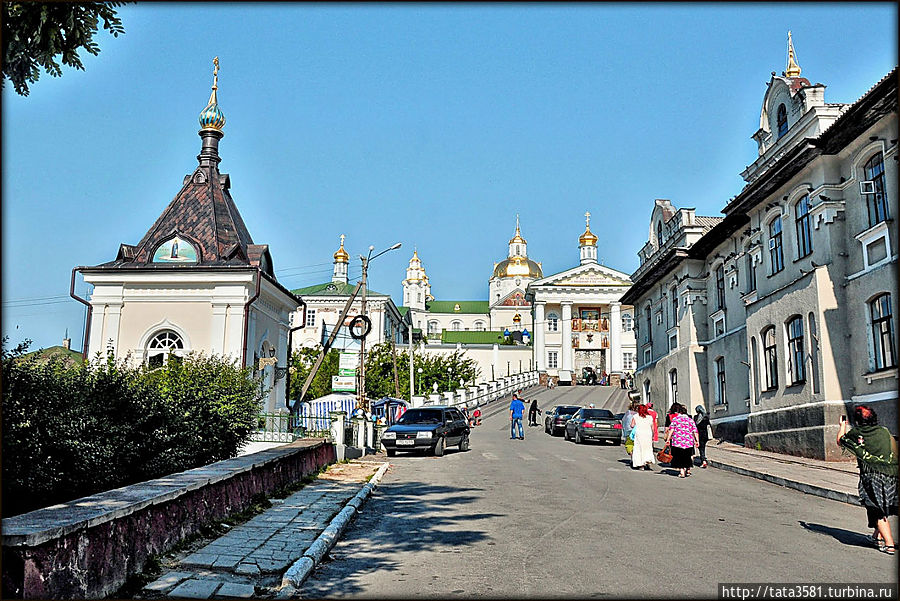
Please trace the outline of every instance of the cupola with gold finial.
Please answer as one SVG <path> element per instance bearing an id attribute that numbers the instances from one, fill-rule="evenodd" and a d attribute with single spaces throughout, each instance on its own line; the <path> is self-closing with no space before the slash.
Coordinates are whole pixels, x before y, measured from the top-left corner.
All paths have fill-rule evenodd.
<path id="1" fill-rule="evenodd" d="M 344 248 L 345 234 L 340 234 L 340 247 L 334 254 L 334 271 L 332 280 L 333 282 L 348 283 L 348 273 L 349 255 Z"/>
<path id="2" fill-rule="evenodd" d="M 517 213 L 516 218 L 516 229 L 514 237 L 509 240 L 509 252 L 508 256 L 511 258 L 516 257 L 527 257 L 527 242 L 521 235 L 519 223 L 519 216 Z"/>
<path id="3" fill-rule="evenodd" d="M 801 74 L 801 69 L 796 60 L 795 52 L 793 48 L 791 30 L 788 33 L 788 63 L 784 74 L 788 77 L 799 77 Z"/>
<path id="4" fill-rule="evenodd" d="M 586 228 L 584 233 L 579 237 L 580 257 L 580 262 L 582 265 L 586 263 L 597 263 L 597 247 L 598 237 L 592 233 L 589 226 L 590 222 L 590 212 L 585 212 L 586 222 Z"/>
<path id="5" fill-rule="evenodd" d="M 519 223 L 519 217 L 517 213 L 515 235 L 509 241 L 509 250 L 507 259 L 495 264 L 492 278 L 520 278 L 538 279 L 543 277 L 540 264 L 527 258 L 527 243 L 521 234 Z"/>
<path id="6" fill-rule="evenodd" d="M 413 309 L 425 311 L 425 302 L 432 300 L 430 289 L 430 284 L 424 267 L 417 253 L 417 248 L 414 248 L 414 253 L 409 262 L 406 279 L 402 281 L 404 300 L 404 305 Z"/>

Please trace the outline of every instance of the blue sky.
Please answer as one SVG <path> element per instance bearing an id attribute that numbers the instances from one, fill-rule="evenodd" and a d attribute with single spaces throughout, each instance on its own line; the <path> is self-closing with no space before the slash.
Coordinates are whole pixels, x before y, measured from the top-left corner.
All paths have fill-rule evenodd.
<path id="1" fill-rule="evenodd" d="M 352 257 L 350 278 L 359 278 L 358 254 L 403 242 L 403 248 L 380 257 L 370 267 L 370 287 L 400 300 L 406 265 L 416 245 L 438 300 L 485 299 L 493 262 L 504 259 L 518 212 L 530 255 L 548 275 L 576 265 L 585 211 L 590 211 L 603 263 L 631 274 L 637 266 L 655 197 L 714 216 L 743 187 L 739 173 L 757 157 L 753 135 L 770 72 L 785 69 L 787 32 L 790 28 L 803 76 L 826 85 L 826 102 L 853 102 L 897 64 L 897 6 L 877 3 L 480 5 L 474 4 L 144 4 L 119 8 L 126 33 L 118 38 L 99 33 L 100 56 L 83 55 L 86 72 L 66 68 L 61 79 L 44 74 L 24 99 L 6 85 L 2 93 L 3 204 L 2 331 L 14 343 L 30 337 L 37 348 L 59 344 L 67 327 L 75 349 L 81 348 L 84 307 L 67 296 L 71 268 L 113 260 L 120 243 L 136 244 L 178 191 L 184 175 L 193 171 L 200 148 L 197 117 L 209 98 L 213 56 L 220 56 L 219 104 L 227 119 L 219 169 L 231 175 L 233 196 L 256 243 L 269 244 L 278 278 L 291 289 L 330 280 L 332 255 L 343 232 Z"/>

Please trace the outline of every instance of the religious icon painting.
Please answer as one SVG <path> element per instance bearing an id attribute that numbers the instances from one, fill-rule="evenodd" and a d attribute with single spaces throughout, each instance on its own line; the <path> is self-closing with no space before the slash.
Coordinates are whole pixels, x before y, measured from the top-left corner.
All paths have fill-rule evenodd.
<path id="1" fill-rule="evenodd" d="M 188 263 L 197 262 L 197 251 L 193 245 L 179 236 L 175 236 L 160 245 L 157 249 L 153 257 L 153 262 L 182 263 Z"/>

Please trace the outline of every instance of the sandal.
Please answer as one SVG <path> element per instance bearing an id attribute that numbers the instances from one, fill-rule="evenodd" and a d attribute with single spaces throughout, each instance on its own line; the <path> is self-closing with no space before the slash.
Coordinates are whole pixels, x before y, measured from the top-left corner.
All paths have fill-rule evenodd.
<path id="1" fill-rule="evenodd" d="M 895 547 L 892 545 L 882 545 L 880 546 L 879 547 L 879 551 L 892 556 L 895 554 Z"/>

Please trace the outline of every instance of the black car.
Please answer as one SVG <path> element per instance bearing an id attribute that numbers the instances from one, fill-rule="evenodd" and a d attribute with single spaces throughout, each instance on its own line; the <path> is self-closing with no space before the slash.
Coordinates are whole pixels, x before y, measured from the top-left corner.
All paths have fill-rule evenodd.
<path id="1" fill-rule="evenodd" d="M 566 440 L 573 440 L 579 444 L 587 440 L 608 440 L 617 445 L 621 444 L 622 438 L 622 425 L 612 412 L 606 409 L 588 408 L 581 408 L 566 422 L 564 435 Z"/>
<path id="2" fill-rule="evenodd" d="M 545 432 L 555 436 L 557 435 L 559 431 L 564 430 L 566 422 L 571 416 L 581 408 L 580 406 L 558 405 L 545 417 Z"/>
<path id="3" fill-rule="evenodd" d="M 443 456 L 446 447 L 458 445 L 460 451 L 467 451 L 469 447 L 469 438 L 470 428 L 467 420 L 461 411 L 455 407 L 439 406 L 424 407 L 408 409 L 399 419 L 395 425 L 391 426 L 383 433 L 381 441 L 389 457 L 393 457 L 397 451 L 424 450 L 438 456 Z"/>

